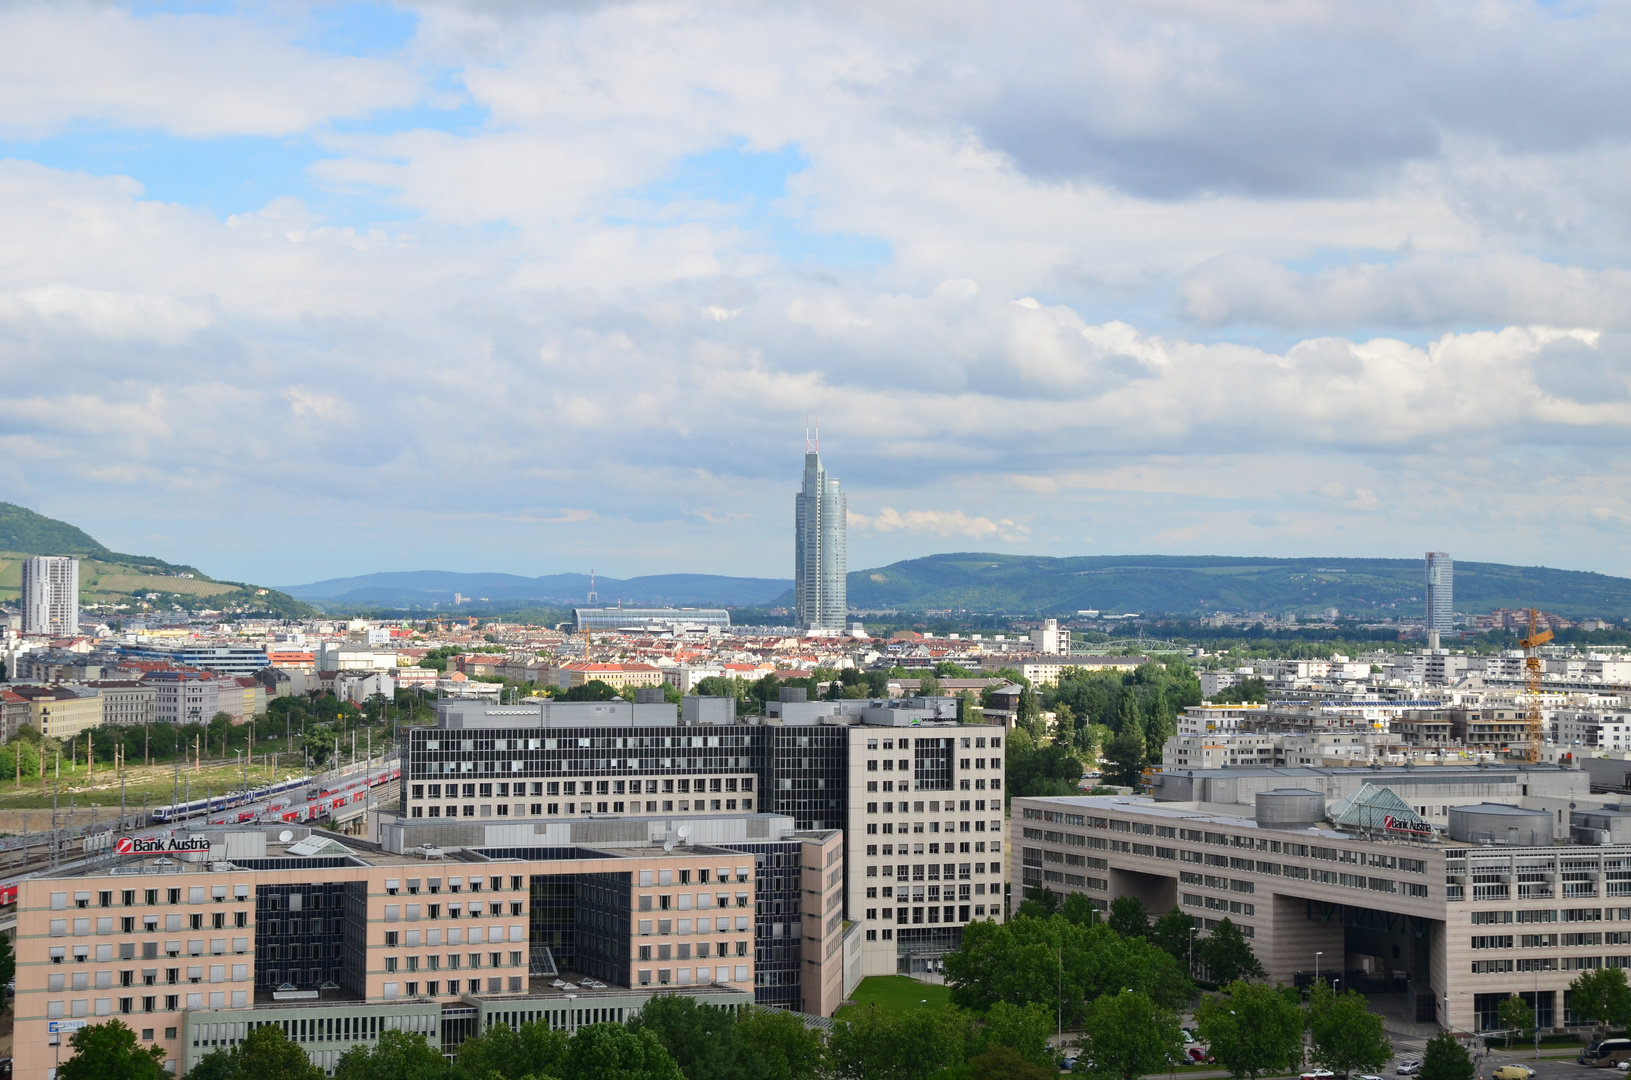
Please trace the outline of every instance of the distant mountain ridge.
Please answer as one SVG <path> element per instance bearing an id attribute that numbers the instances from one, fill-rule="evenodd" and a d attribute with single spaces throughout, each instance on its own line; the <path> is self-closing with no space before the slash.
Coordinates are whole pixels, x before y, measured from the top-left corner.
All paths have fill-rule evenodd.
<path id="1" fill-rule="evenodd" d="M 849 573 L 848 600 L 853 607 L 913 611 L 952 609 L 990 612 L 1064 614 L 1086 609 L 1144 613 L 1202 613 L 1210 611 L 1314 612 L 1334 607 L 1344 614 L 1379 613 L 1413 615 L 1421 611 L 1425 586 L 1425 562 L 1415 559 L 1294 558 L 1205 556 L 1092 556 L 1063 558 L 982 553 L 947 553 Z M 1452 587 L 1456 612 L 1479 615 L 1500 608 L 1538 607 L 1571 617 L 1631 615 L 1631 579 L 1595 573 L 1480 562 L 1456 562 Z"/>
<path id="2" fill-rule="evenodd" d="M 1422 609 L 1426 573 L 1421 559 L 1294 558 L 1206 556 L 1113 556 L 1047 557 L 964 552 L 935 555 L 848 574 L 848 597 L 851 607 L 916 612 L 945 609 L 1016 614 L 1071 614 L 1082 609 L 1145 613 L 1202 613 L 1218 611 L 1315 612 L 1334 607 L 1344 614 L 1415 615 Z M 512 574 L 419 571 L 369 574 L 284 588 L 290 595 L 331 608 L 450 606 L 456 592 L 483 609 L 531 606 L 585 607 L 589 575 L 559 574 L 530 578 Z M 1497 608 L 1535 606 L 1571 617 L 1631 615 L 1631 579 L 1595 573 L 1466 561 L 1455 565 L 1455 610 L 1479 615 Z M 792 605 L 791 580 L 671 573 L 623 579 L 596 577 L 597 604 L 758 607 Z"/>
<path id="3" fill-rule="evenodd" d="M 502 573 L 466 573 L 428 570 L 376 573 L 283 587 L 292 597 L 330 607 L 380 607 L 405 608 L 453 605 L 457 595 L 484 606 L 588 606 L 589 574 L 567 573 L 532 577 Z M 692 574 L 668 574 L 619 579 L 596 576 L 597 605 L 611 606 L 619 602 L 682 606 L 763 606 L 791 592 L 791 580 Z"/>

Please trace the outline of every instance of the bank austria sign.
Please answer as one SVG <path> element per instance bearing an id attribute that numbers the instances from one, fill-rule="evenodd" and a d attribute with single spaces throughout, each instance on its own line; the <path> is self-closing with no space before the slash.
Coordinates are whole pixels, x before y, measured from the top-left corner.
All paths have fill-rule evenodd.
<path id="1" fill-rule="evenodd" d="M 147 838 L 135 837 L 120 837 L 115 841 L 114 850 L 116 854 L 159 854 L 175 852 L 210 852 L 211 842 L 208 838 L 194 837 L 183 840 L 172 836 Z"/>

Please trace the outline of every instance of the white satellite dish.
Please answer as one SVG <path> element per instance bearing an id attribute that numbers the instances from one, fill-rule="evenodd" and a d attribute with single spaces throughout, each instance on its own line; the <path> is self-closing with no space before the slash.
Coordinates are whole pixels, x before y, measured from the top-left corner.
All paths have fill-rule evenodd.
<path id="1" fill-rule="evenodd" d="M 665 852 L 670 852 L 674 849 L 675 843 L 673 840 L 667 840 L 664 844 L 664 848 Z"/>
<path id="2" fill-rule="evenodd" d="M 682 825 L 677 830 L 677 834 L 681 840 L 688 838 L 691 832 L 689 825 Z"/>
<path id="3" fill-rule="evenodd" d="M 280 833 L 278 838 L 281 843 L 289 843 L 293 838 L 293 833 L 289 830 L 282 830 Z"/>

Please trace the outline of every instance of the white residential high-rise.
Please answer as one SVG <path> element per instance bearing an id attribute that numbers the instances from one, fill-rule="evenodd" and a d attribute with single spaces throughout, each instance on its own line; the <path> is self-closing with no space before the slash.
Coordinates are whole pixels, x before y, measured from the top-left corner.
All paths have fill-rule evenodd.
<path id="1" fill-rule="evenodd" d="M 1425 627 L 1428 637 L 1428 648 L 1436 650 L 1439 646 L 1440 632 L 1452 629 L 1454 624 L 1453 599 L 1453 560 L 1449 554 L 1441 552 L 1427 552 L 1426 557 L 1426 616 Z"/>
<path id="2" fill-rule="evenodd" d="M 807 439 L 803 488 L 796 496 L 795 581 L 795 623 L 801 629 L 840 632 L 845 628 L 847 609 L 847 559 L 846 498 L 837 479 L 829 478 L 820 462 L 818 443 Z"/>
<path id="3" fill-rule="evenodd" d="M 36 556 L 24 560 L 22 567 L 22 629 L 24 634 L 43 634 L 70 636 L 78 633 L 79 569 L 78 559 L 64 556 Z"/>

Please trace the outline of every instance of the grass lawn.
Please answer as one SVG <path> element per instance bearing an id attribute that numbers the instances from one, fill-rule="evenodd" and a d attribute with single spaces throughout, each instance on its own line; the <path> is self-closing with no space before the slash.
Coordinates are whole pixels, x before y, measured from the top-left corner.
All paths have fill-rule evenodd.
<path id="1" fill-rule="evenodd" d="M 951 993 L 948 986 L 923 983 L 906 976 L 874 976 L 863 979 L 852 996 L 854 1007 L 864 1008 L 873 1004 L 882 1010 L 899 1010 L 923 1008 L 945 1008 L 949 1006 Z"/>

